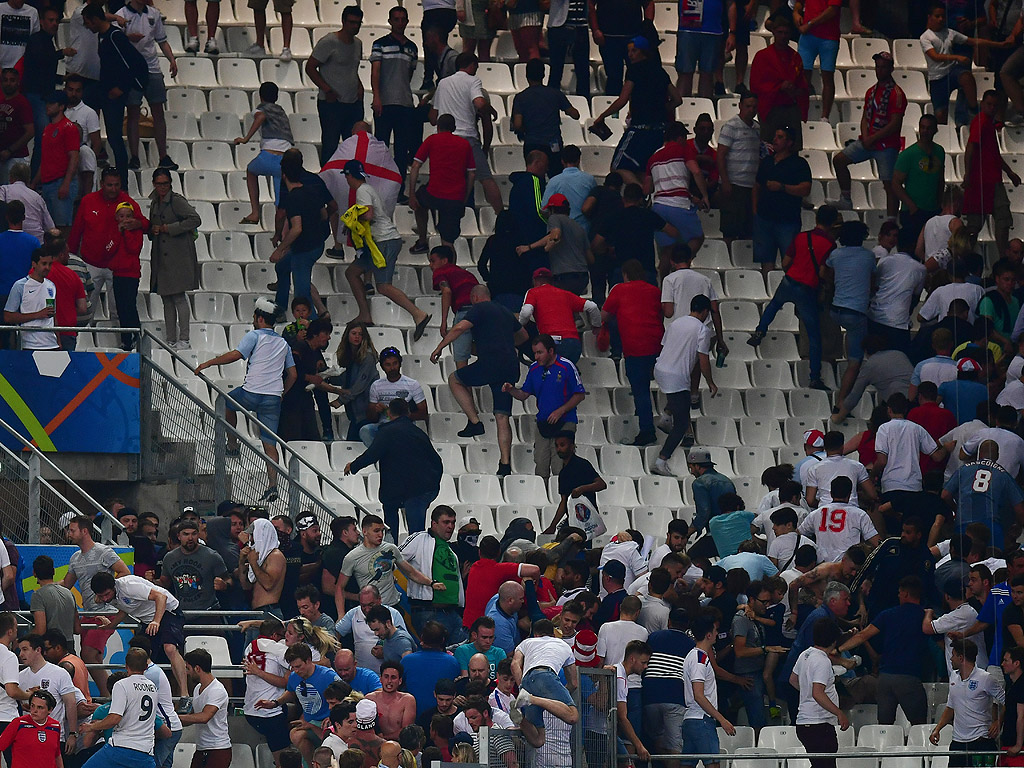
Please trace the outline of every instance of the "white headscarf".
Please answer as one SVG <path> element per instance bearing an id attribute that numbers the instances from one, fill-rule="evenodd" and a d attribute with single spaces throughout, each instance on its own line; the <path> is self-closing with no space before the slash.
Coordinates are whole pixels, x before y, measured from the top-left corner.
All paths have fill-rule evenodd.
<path id="1" fill-rule="evenodd" d="M 279 537 L 276 529 L 268 519 L 257 518 L 253 523 L 253 535 L 251 545 L 258 553 L 257 563 L 262 566 L 269 554 L 279 547 Z M 247 566 L 247 575 L 250 582 L 255 583 L 257 579 L 251 566 Z"/>

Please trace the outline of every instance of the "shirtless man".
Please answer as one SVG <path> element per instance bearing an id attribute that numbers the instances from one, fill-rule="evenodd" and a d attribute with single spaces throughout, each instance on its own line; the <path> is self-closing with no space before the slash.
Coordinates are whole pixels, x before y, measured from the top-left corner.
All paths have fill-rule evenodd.
<path id="1" fill-rule="evenodd" d="M 377 705 L 378 725 L 381 735 L 386 739 L 397 739 L 402 729 L 414 723 L 416 715 L 416 703 L 413 695 L 399 691 L 403 681 L 403 668 L 398 661 L 384 661 L 380 668 L 381 689 L 368 694 L 366 698 Z"/>
<path id="2" fill-rule="evenodd" d="M 363 764 L 367 766 L 377 766 L 380 760 L 382 747 L 385 742 L 378 733 L 377 703 L 365 697 L 356 704 L 356 716 L 357 726 L 352 739 L 349 743 L 349 749 L 360 749 L 369 758 Z"/>
<path id="3" fill-rule="evenodd" d="M 792 581 L 789 588 L 789 597 L 791 613 L 790 623 L 791 627 L 795 627 L 798 608 L 798 596 L 801 588 L 810 589 L 815 595 L 815 605 L 819 605 L 822 600 L 824 591 L 828 583 L 834 581 L 849 585 L 867 558 L 862 548 L 858 545 L 849 548 L 840 561 L 820 563 L 813 568 Z"/>
<path id="4" fill-rule="evenodd" d="M 267 612 L 273 613 L 283 620 L 286 618 L 281 611 L 279 605 L 284 585 L 286 565 L 286 558 L 277 545 L 279 541 L 277 530 L 269 520 L 259 518 L 253 521 L 251 535 L 247 530 L 239 534 L 240 549 L 238 567 L 236 573 L 244 590 L 252 592 L 251 605 L 253 610 L 262 609 Z"/>

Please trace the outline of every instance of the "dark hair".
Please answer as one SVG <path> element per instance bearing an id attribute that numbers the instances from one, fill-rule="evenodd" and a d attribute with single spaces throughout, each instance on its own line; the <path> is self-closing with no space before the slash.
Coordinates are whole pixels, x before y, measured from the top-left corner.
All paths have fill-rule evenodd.
<path id="1" fill-rule="evenodd" d="M 698 642 L 702 641 L 708 634 L 715 631 L 715 620 L 710 616 L 702 613 L 691 621 L 691 633 L 694 639 Z"/>
<path id="2" fill-rule="evenodd" d="M 408 401 L 403 398 L 394 398 L 389 402 L 388 407 L 389 414 L 395 417 L 404 417 L 409 415 L 410 411 Z"/>
<path id="3" fill-rule="evenodd" d="M 894 413 L 904 415 L 908 412 L 909 404 L 908 398 L 903 393 L 897 392 L 890 396 L 886 402 L 888 409 Z"/>
<path id="4" fill-rule="evenodd" d="M 8 202 L 5 215 L 6 219 L 9 224 L 22 224 L 25 218 L 25 207 L 22 201 L 15 199 Z"/>
<path id="5" fill-rule="evenodd" d="M 385 625 L 390 622 L 393 622 L 393 617 L 388 607 L 383 605 L 375 605 L 367 612 L 365 619 L 367 624 L 375 621 Z"/>
<path id="6" fill-rule="evenodd" d="M 48 710 L 52 711 L 56 705 L 56 700 L 52 693 L 46 690 L 38 689 L 33 691 L 29 697 L 29 702 L 33 699 L 41 699 L 46 706 Z M 46 10 L 55 10 L 49 8 Z"/>
<path id="7" fill-rule="evenodd" d="M 261 83 L 259 87 L 259 98 L 262 103 L 276 103 L 279 97 L 279 88 L 277 84 L 271 81 Z"/>
<path id="8" fill-rule="evenodd" d="M 198 668 L 204 672 L 209 673 L 212 671 L 212 656 L 205 648 L 196 648 L 185 653 L 183 658 L 187 664 Z"/>
<path id="9" fill-rule="evenodd" d="M 844 475 L 841 475 L 834 478 L 831 482 L 830 489 L 831 494 L 834 499 L 849 499 L 852 494 L 853 488 L 853 484 L 850 478 Z"/>
<path id="10" fill-rule="evenodd" d="M 798 517 L 796 511 L 789 507 L 781 507 L 772 513 L 770 517 L 771 522 L 776 525 L 783 525 L 790 524 L 795 527 L 798 523 Z"/>
<path id="11" fill-rule="evenodd" d="M 554 625 L 548 618 L 535 620 L 532 625 L 532 634 L 541 637 L 554 637 Z"/>
<path id="12" fill-rule="evenodd" d="M 94 593 L 104 592 L 115 588 L 115 581 L 113 575 L 105 571 L 101 571 L 93 575 L 89 585 Z"/>
<path id="13" fill-rule="evenodd" d="M 664 142 L 677 141 L 683 139 L 689 132 L 685 125 L 681 122 L 677 121 L 671 121 L 666 126 L 664 130 Z"/>
<path id="14" fill-rule="evenodd" d="M 563 146 L 561 153 L 562 164 L 577 165 L 581 162 L 581 152 L 578 146 L 570 144 Z"/>
<path id="15" fill-rule="evenodd" d="M 284 660 L 288 664 L 295 660 L 307 661 L 312 661 L 311 649 L 304 643 L 295 643 L 287 649 L 284 656 Z"/>
<path id="16" fill-rule="evenodd" d="M 363 516 L 361 524 L 361 528 L 364 530 L 374 525 L 384 525 L 383 521 L 378 515 L 368 514 Z"/>
<path id="17" fill-rule="evenodd" d="M 340 724 L 347 720 L 355 711 L 356 707 L 356 702 L 348 701 L 342 701 L 330 710 L 330 720 L 336 724 Z"/>
<path id="18" fill-rule="evenodd" d="M 903 591 L 915 599 L 920 599 L 923 591 L 923 585 L 921 579 L 913 575 L 909 575 L 901 579 L 898 586 L 899 590 Z"/>
<path id="19" fill-rule="evenodd" d="M 309 599 L 313 603 L 319 603 L 323 599 L 320 591 L 314 584 L 306 584 L 298 587 L 294 594 L 294 600 L 297 602 L 302 599 Z"/>
<path id="20" fill-rule="evenodd" d="M 639 184 L 632 183 L 626 184 L 623 190 L 623 198 L 632 202 L 639 202 L 644 199 L 644 195 L 642 187 Z"/>
<path id="21" fill-rule="evenodd" d="M 86 3 L 82 10 L 82 14 L 83 18 L 89 18 L 95 21 L 106 21 L 106 12 L 102 4 L 98 4 Z"/>
<path id="22" fill-rule="evenodd" d="M 52 558 L 46 555 L 39 555 L 33 562 L 33 575 L 39 580 L 51 580 L 54 578 L 55 570 Z"/>
<path id="23" fill-rule="evenodd" d="M 861 246 L 866 238 L 869 231 L 866 225 L 860 220 L 843 221 L 840 228 L 838 238 L 841 244 L 845 246 L 856 247 Z"/>
<path id="24" fill-rule="evenodd" d="M 839 217 L 839 213 L 838 209 L 831 205 L 825 204 L 820 206 L 816 213 L 815 219 L 816 223 L 828 227 L 832 227 Z"/>
<path id="25" fill-rule="evenodd" d="M 495 629 L 496 626 L 493 618 L 486 616 L 480 616 L 471 625 L 469 630 L 471 634 L 475 632 L 478 633 L 481 628 Z"/>
<path id="26" fill-rule="evenodd" d="M 434 686 L 434 694 L 444 696 L 455 696 L 457 692 L 455 681 L 449 678 L 440 678 Z"/>
<path id="27" fill-rule="evenodd" d="M 624 652 L 624 659 L 635 655 L 650 656 L 654 653 L 651 647 L 647 642 L 638 640 L 631 640 L 626 646 Z"/>
<path id="28" fill-rule="evenodd" d="M 428 621 L 420 633 L 420 643 L 423 648 L 440 649 L 444 648 L 448 634 L 446 627 L 442 624 L 436 621 Z"/>
<path id="29" fill-rule="evenodd" d="M 289 747 L 278 753 L 278 761 L 281 768 L 302 768 L 303 764 L 303 758 L 301 752 L 297 749 L 293 747 Z"/>
<path id="30" fill-rule="evenodd" d="M 167 168 L 162 167 L 154 169 L 152 176 L 152 182 L 156 182 L 158 178 L 163 177 L 167 177 L 168 182 L 173 182 L 173 178 L 171 172 Z"/>
<path id="31" fill-rule="evenodd" d="M 710 298 L 703 294 L 697 294 L 691 299 L 690 306 L 690 312 L 706 312 L 711 311 L 712 306 Z"/>
<path id="32" fill-rule="evenodd" d="M 644 277 L 644 268 L 641 262 L 636 259 L 629 259 L 622 264 L 621 269 L 623 276 L 631 281 L 639 280 Z"/>
<path id="33" fill-rule="evenodd" d="M 445 260 L 451 264 L 456 264 L 456 255 L 454 250 L 451 246 L 445 245 L 439 245 L 431 249 L 430 254 Z"/>
<path id="34" fill-rule="evenodd" d="M 341 15 L 342 22 L 343 24 L 347 17 L 356 17 L 362 20 L 364 13 L 358 5 L 349 5 L 344 8 Z"/>
<path id="35" fill-rule="evenodd" d="M 542 60 L 538 58 L 532 58 L 526 63 L 525 70 L 526 77 L 528 82 L 535 81 L 542 81 L 545 74 L 545 66 Z"/>
<path id="36" fill-rule="evenodd" d="M 470 52 L 463 52 L 457 56 L 455 63 L 456 70 L 461 70 L 478 63 L 479 61 L 478 57 L 474 54 Z"/>
<path id="37" fill-rule="evenodd" d="M 393 659 L 391 660 L 386 660 L 381 663 L 380 669 L 381 673 L 385 669 L 391 668 L 396 670 L 400 678 L 404 680 L 404 669 L 401 663 Z"/>
<path id="38" fill-rule="evenodd" d="M 653 594 L 663 594 L 672 585 L 672 579 L 668 570 L 660 566 L 650 570 L 649 587 L 649 591 Z"/>
<path id="39" fill-rule="evenodd" d="M 808 544 L 802 546 L 797 549 L 795 557 L 795 565 L 804 568 L 808 568 L 814 565 L 817 561 L 817 552 L 813 545 Z"/>
<path id="40" fill-rule="evenodd" d="M 834 618 L 822 617 L 815 622 L 812 629 L 813 641 L 814 645 L 820 647 L 830 647 L 836 643 L 842 635 L 842 632 Z"/>

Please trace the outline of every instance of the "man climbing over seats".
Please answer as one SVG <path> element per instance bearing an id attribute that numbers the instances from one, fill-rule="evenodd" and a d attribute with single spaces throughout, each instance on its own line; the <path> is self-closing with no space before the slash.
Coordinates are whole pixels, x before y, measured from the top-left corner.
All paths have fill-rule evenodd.
<path id="1" fill-rule="evenodd" d="M 570 725 L 574 725 L 579 719 L 579 713 L 570 692 L 578 686 L 578 673 L 575 666 L 575 657 L 572 647 L 560 638 L 555 637 L 553 623 L 545 618 L 533 623 L 533 635 L 519 644 L 515 651 L 512 662 L 513 675 L 520 689 L 510 714 L 519 724 L 527 741 L 537 749 L 545 744 L 545 732 L 543 715 L 545 711 Z M 568 685 L 562 685 L 556 671 L 564 669 Z"/>

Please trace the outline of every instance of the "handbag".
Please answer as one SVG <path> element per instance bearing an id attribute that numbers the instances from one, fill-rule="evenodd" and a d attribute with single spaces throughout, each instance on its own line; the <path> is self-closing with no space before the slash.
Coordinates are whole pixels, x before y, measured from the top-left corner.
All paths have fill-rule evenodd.
<path id="1" fill-rule="evenodd" d="M 140 138 L 145 138 L 150 139 L 154 138 L 155 134 L 153 119 L 148 107 L 143 105 L 139 119 L 139 134 Z M 124 118 L 122 129 L 125 135 L 127 135 L 128 129 L 128 116 Z"/>

